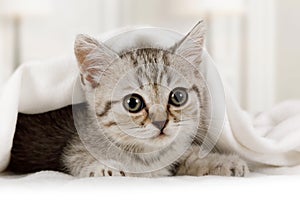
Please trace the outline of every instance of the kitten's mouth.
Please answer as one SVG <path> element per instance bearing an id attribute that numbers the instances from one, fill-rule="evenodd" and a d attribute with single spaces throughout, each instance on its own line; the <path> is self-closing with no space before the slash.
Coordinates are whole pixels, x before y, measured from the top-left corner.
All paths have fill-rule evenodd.
<path id="1" fill-rule="evenodd" d="M 166 135 L 162 130 L 158 136 L 156 137 L 161 138 L 162 138 L 166 136 Z"/>
<path id="2" fill-rule="evenodd" d="M 162 131 L 159 133 L 158 133 L 151 138 L 154 140 L 160 139 L 158 140 L 160 140 L 165 138 L 169 136 L 164 132 Z"/>

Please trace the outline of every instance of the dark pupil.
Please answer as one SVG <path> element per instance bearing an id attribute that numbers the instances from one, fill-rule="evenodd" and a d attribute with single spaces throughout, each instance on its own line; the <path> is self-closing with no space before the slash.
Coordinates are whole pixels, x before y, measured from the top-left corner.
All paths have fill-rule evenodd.
<path id="1" fill-rule="evenodd" d="M 175 92 L 173 97 L 176 102 L 181 103 L 183 101 L 184 97 L 183 93 L 179 91 L 178 91 L 176 92 Z"/>
<path id="2" fill-rule="evenodd" d="M 137 104 L 138 106 L 139 100 L 136 98 L 131 97 L 128 101 L 128 103 L 129 107 L 133 109 L 136 108 Z"/>

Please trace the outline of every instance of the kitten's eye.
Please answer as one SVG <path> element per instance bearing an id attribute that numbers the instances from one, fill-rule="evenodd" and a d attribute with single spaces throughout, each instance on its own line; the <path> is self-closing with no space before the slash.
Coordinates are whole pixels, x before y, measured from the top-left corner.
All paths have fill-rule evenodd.
<path id="1" fill-rule="evenodd" d="M 132 113 L 136 113 L 142 110 L 145 106 L 143 99 L 140 95 L 133 93 L 135 94 L 131 94 L 124 97 L 123 101 L 123 105 L 126 110 Z"/>
<path id="2" fill-rule="evenodd" d="M 173 105 L 177 107 L 179 107 L 183 105 L 187 102 L 188 98 L 188 94 L 185 88 L 178 87 L 171 91 L 169 98 L 169 104 Z"/>

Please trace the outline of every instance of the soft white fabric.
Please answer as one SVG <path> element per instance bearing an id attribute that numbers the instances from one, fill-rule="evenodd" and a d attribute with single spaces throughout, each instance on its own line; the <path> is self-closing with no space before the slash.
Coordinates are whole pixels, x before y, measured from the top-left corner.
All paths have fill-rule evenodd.
<path id="1" fill-rule="evenodd" d="M 225 86 L 225 99 L 227 115 L 219 142 L 224 149 L 238 153 L 251 162 L 255 168 L 254 169 L 263 173 L 272 173 L 281 174 L 300 173 L 300 101 L 292 101 L 283 103 L 268 111 L 263 112 L 253 118 L 241 109 L 230 93 L 229 89 Z M 0 171 L 4 170 L 8 163 L 9 159 L 16 122 L 17 112 L 34 113 L 43 112 L 59 108 L 72 103 L 72 97 L 74 84 L 78 77 L 78 71 L 74 56 L 70 56 L 70 58 L 64 58 L 48 61 L 24 64 L 16 71 L 0 90 Z M 183 36 L 171 31 L 156 28 L 132 31 L 122 36 L 117 37 L 112 40 L 107 40 L 106 44 L 116 51 L 120 51 L 125 48 L 132 47 L 138 45 L 131 43 L 138 37 L 148 41 L 154 46 L 167 47 L 171 46 Z M 218 91 L 223 90 L 217 81 L 213 68 L 207 66 L 213 64 L 208 55 L 205 55 L 203 64 L 205 76 L 208 78 L 208 83 L 211 87 L 216 89 L 213 96 L 218 100 L 223 97 L 218 97 Z M 84 99 L 79 95 L 78 101 Z M 80 91 L 77 85 L 75 89 Z"/>
<path id="2" fill-rule="evenodd" d="M 223 198 L 250 200 L 257 199 L 258 195 L 260 199 L 297 199 L 300 182 L 300 175 L 288 176 L 267 176 L 259 174 L 251 174 L 250 178 L 224 177 L 205 176 L 203 177 L 173 177 L 155 178 L 151 179 L 147 178 L 113 177 L 75 178 L 61 173 L 48 171 L 45 171 L 37 173 L 23 176 L 0 175 L 1 199 L 31 200 L 36 199 L 40 200 L 67 199 L 77 200 L 88 199 L 128 199 L 132 200 L 137 199 L 149 200 L 158 199 L 225 199 Z"/>

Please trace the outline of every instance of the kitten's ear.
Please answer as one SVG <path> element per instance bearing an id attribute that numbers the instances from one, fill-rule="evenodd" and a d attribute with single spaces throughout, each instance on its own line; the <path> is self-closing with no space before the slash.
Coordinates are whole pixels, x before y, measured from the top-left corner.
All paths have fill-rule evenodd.
<path id="1" fill-rule="evenodd" d="M 83 85 L 87 81 L 94 89 L 98 85 L 98 81 L 101 74 L 114 60 L 119 58 L 118 54 L 114 52 L 102 43 L 93 38 L 86 35 L 81 34 L 76 37 L 74 48 L 75 55 L 77 59 L 80 68 Z"/>
<path id="2" fill-rule="evenodd" d="M 203 51 L 205 26 L 203 21 L 199 21 L 193 28 L 182 40 L 173 46 L 171 50 L 172 50 L 174 54 L 182 56 L 182 57 L 195 66 L 199 66 L 201 62 L 202 52 Z"/>

